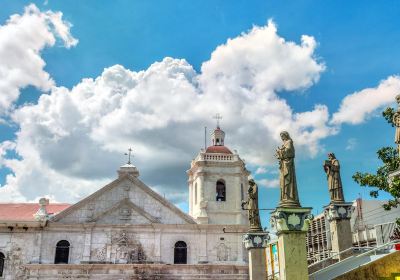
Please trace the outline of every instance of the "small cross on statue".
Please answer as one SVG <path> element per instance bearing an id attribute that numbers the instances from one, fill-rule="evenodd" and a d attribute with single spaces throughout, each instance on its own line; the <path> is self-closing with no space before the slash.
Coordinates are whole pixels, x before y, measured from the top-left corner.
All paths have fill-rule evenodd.
<path id="1" fill-rule="evenodd" d="M 128 160 L 127 164 L 131 164 L 131 156 L 132 150 L 130 147 L 128 150 L 128 153 L 123 154 L 126 155 L 128 155 Z M 132 156 L 133 158 L 133 155 Z"/>
<path id="2" fill-rule="evenodd" d="M 220 126 L 220 121 L 222 118 L 222 117 L 218 112 L 213 118 L 217 120 L 217 128 L 221 127 Z"/>

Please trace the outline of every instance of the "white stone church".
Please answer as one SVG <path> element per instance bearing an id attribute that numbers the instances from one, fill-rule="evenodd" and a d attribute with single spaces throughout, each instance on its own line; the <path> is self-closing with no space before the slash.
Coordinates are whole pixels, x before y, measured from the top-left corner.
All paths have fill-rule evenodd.
<path id="1" fill-rule="evenodd" d="M 189 215 L 183 212 L 150 188 L 140 180 L 138 169 L 130 163 L 120 167 L 117 178 L 91 195 L 72 205 L 51 203 L 46 199 L 40 199 L 39 204 L 29 203 L 0 203 L 0 279 L 248 279 L 247 253 L 242 244 L 242 235 L 248 228 L 247 213 L 241 209 L 241 201 L 247 199 L 248 178 L 249 174 L 242 159 L 223 144 L 225 133 L 217 126 L 212 135 L 213 145 L 201 151 L 193 161 L 188 171 L 189 203 Z"/>

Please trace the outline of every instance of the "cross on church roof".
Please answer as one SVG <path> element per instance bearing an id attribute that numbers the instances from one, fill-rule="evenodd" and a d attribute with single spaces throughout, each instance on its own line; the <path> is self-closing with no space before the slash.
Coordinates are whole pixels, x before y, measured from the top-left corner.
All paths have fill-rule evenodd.
<path id="1" fill-rule="evenodd" d="M 213 118 L 217 120 L 217 128 L 221 127 L 220 126 L 220 121 L 222 118 L 222 117 L 218 112 Z"/>
<path id="2" fill-rule="evenodd" d="M 128 155 L 128 160 L 127 164 L 131 164 L 131 158 L 132 150 L 130 147 L 128 150 L 128 153 L 123 154 L 126 155 Z M 133 158 L 133 155 L 132 156 Z"/>

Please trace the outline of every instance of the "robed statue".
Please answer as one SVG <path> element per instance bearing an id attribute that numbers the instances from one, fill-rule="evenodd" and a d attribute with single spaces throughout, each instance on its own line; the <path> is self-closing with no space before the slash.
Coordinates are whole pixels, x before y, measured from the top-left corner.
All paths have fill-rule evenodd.
<path id="1" fill-rule="evenodd" d="M 262 229 L 259 215 L 258 200 L 258 187 L 254 180 L 250 178 L 249 183 L 248 193 L 248 197 L 247 201 L 242 201 L 242 209 L 244 210 L 248 210 L 248 215 L 250 226 L 249 232 L 258 232 L 262 231 Z M 247 205 L 247 208 L 243 207 Z"/>
<path id="2" fill-rule="evenodd" d="M 400 94 L 396 96 L 396 101 L 398 104 L 398 108 L 396 112 L 394 113 L 392 121 L 395 127 L 396 127 L 395 138 L 395 143 L 397 144 L 399 156 L 400 156 Z"/>
<path id="3" fill-rule="evenodd" d="M 325 161 L 323 166 L 326 174 L 327 175 L 328 187 L 330 195 L 330 198 L 331 202 L 345 202 L 344 198 L 341 178 L 340 173 L 340 165 L 334 154 L 335 153 L 328 153 L 328 160 Z"/>
<path id="4" fill-rule="evenodd" d="M 279 161 L 280 177 L 280 201 L 279 206 L 290 207 L 300 207 L 297 186 L 294 161 L 295 155 L 295 150 L 292 139 L 290 137 L 289 132 L 284 131 L 279 134 L 283 142 L 283 145 L 277 149 L 275 155 Z"/>

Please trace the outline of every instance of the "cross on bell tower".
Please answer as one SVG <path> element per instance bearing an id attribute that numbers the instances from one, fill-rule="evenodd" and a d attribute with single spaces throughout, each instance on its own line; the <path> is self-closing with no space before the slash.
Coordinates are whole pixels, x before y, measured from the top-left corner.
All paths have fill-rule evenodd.
<path id="1" fill-rule="evenodd" d="M 220 121 L 222 118 L 222 116 L 218 113 L 212 118 L 216 119 L 217 123 L 217 127 L 216 128 L 212 134 L 212 142 L 214 146 L 224 146 L 224 141 L 225 133 L 224 131 L 220 129 Z"/>
<path id="2" fill-rule="evenodd" d="M 217 128 L 220 128 L 220 120 L 222 120 L 222 116 L 218 113 L 216 113 L 216 115 L 212 118 L 216 119 L 217 123 Z"/>

